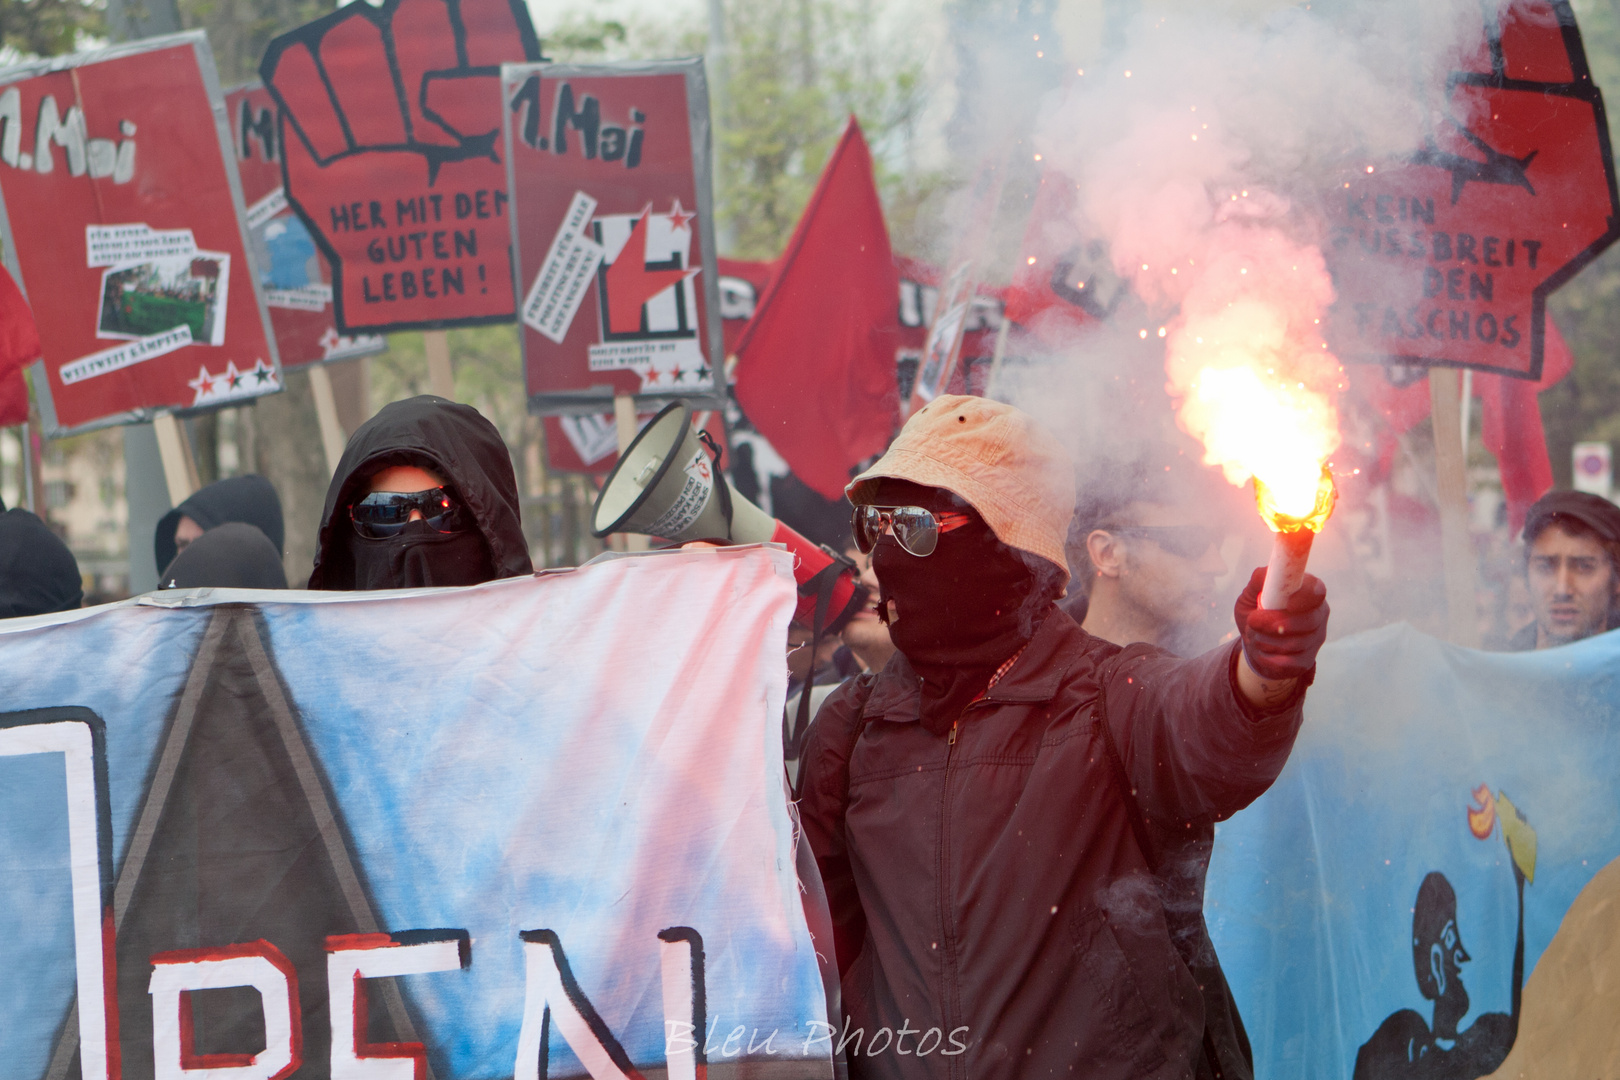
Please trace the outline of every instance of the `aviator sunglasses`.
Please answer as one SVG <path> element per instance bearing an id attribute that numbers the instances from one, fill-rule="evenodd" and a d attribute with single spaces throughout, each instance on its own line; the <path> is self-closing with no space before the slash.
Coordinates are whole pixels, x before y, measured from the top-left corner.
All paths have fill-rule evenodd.
<path id="1" fill-rule="evenodd" d="M 453 533 L 463 529 L 462 507 L 448 489 L 439 487 L 417 492 L 373 492 L 350 506 L 349 516 L 357 534 L 366 539 L 383 539 L 398 535 L 410 521 L 413 513 L 418 512 L 428 528 L 441 533 Z"/>
<path id="2" fill-rule="evenodd" d="M 1201 525 L 1163 526 L 1106 526 L 1099 526 L 1098 530 L 1121 536 L 1134 536 L 1150 540 L 1170 554 L 1187 559 L 1198 558 L 1219 542 L 1220 536 L 1217 530 Z"/>
<path id="3" fill-rule="evenodd" d="M 936 512 L 917 506 L 882 507 L 869 505 L 855 507 L 852 524 L 855 545 L 861 553 L 869 555 L 885 532 L 891 532 L 902 549 L 915 556 L 926 557 L 936 549 L 939 536 L 972 523 L 972 516 L 964 513 Z"/>

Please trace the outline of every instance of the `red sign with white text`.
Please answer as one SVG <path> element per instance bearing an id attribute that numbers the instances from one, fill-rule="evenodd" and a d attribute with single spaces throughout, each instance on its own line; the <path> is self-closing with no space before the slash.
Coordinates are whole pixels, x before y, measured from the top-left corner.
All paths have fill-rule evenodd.
<path id="1" fill-rule="evenodd" d="M 1620 235 L 1620 214 L 1603 103 L 1590 72 L 1569 4 L 1518 0 L 1482 32 L 1479 49 L 1450 79 L 1449 115 L 1403 163 L 1358 166 L 1329 197 L 1330 236 L 1326 253 L 1339 295 L 1330 323 L 1330 340 L 1343 360 L 1468 367 L 1538 380 L 1544 359 L 1546 298 Z"/>
<path id="2" fill-rule="evenodd" d="M 244 197 L 250 243 L 283 367 L 289 369 L 312 363 L 347 359 L 385 350 L 386 338 L 373 334 L 342 335 L 336 330 L 330 271 L 302 219 L 291 209 L 282 183 L 276 106 L 268 91 L 256 83 L 226 91 L 225 100 Z"/>
<path id="3" fill-rule="evenodd" d="M 54 434 L 86 426 L 139 419 L 139 411 L 204 407 L 244 399 L 281 389 L 279 363 L 254 283 L 244 235 L 240 190 L 225 131 L 216 121 L 217 87 L 201 56 L 202 33 L 15 67 L 0 73 L 0 184 L 6 252 L 38 320 L 46 378 L 42 402 Z"/>
<path id="4" fill-rule="evenodd" d="M 622 394 L 715 397 L 724 381 L 710 194 L 707 101 L 700 60 L 598 66 L 510 65 L 503 69 L 507 145 L 520 292 L 519 314 L 530 405 L 542 411 Z"/>
<path id="5" fill-rule="evenodd" d="M 510 322 L 514 310 L 505 170 L 498 149 L 501 127 L 500 64 L 540 58 L 537 40 L 523 0 L 386 0 L 379 7 L 355 2 L 271 41 L 259 71 L 278 107 L 283 177 L 287 196 L 332 268 L 336 329 L 346 334 Z"/>

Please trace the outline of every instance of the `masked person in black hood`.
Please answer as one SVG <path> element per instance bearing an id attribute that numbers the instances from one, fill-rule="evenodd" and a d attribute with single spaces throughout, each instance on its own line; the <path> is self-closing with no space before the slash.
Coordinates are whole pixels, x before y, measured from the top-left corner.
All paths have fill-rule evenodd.
<path id="1" fill-rule="evenodd" d="M 251 474 L 218 481 L 200 489 L 160 519 L 154 534 L 154 554 L 160 576 L 186 546 L 207 531 L 230 522 L 244 523 L 258 528 L 270 541 L 279 556 L 284 552 L 284 522 L 280 501 L 274 486 L 263 476 Z"/>
<path id="2" fill-rule="evenodd" d="M 518 490 L 510 456 L 498 430 L 473 407 L 423 395 L 388 405 L 353 433 L 327 493 L 309 589 L 360 590 L 466 585 L 532 573 L 533 568 L 521 527 Z"/>
<path id="3" fill-rule="evenodd" d="M 81 575 L 75 559 L 65 544 L 39 517 L 23 508 L 0 512 L 0 619 L 76 610 L 83 602 Z"/>
<path id="4" fill-rule="evenodd" d="M 280 553 L 265 534 L 254 526 L 238 522 L 231 522 L 209 530 L 187 545 L 165 570 L 159 586 L 161 590 L 194 588 L 286 589 L 288 585 Z"/>

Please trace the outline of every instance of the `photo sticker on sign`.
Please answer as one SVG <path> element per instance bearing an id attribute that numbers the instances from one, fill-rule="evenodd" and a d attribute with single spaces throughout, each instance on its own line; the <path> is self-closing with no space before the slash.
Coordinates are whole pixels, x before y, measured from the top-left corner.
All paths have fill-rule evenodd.
<path id="1" fill-rule="evenodd" d="M 158 411 L 191 409 L 202 405 L 193 382 L 203 370 L 263 373 L 229 386 L 228 400 L 245 399 L 282 389 L 277 349 L 257 285 L 232 137 L 204 35 L 198 31 L 5 67 L 0 78 L 0 244 L 40 332 L 33 386 L 44 428 L 54 438 L 110 424 L 142 422 Z"/>
<path id="2" fill-rule="evenodd" d="M 339 335 L 333 312 L 334 293 L 327 263 L 307 225 L 292 207 L 283 184 L 275 106 L 268 92 L 257 83 L 226 91 L 227 115 L 231 118 L 237 165 L 247 205 L 246 223 L 255 265 L 284 366 L 291 367 L 370 354 L 386 349 L 386 338 L 375 334 Z"/>

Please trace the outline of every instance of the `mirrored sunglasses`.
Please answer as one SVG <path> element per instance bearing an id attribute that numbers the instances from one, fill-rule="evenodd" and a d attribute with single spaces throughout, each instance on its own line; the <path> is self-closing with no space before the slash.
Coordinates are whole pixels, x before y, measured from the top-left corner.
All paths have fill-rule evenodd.
<path id="1" fill-rule="evenodd" d="M 950 512 L 934 512 L 919 506 L 884 507 L 864 505 L 855 508 L 852 523 L 852 530 L 856 548 L 864 554 L 870 553 L 884 533 L 892 533 L 901 548 L 914 556 L 926 557 L 936 549 L 939 536 L 971 523 L 973 518 L 970 514 Z"/>
<path id="2" fill-rule="evenodd" d="M 418 492 L 373 492 L 349 507 L 349 516 L 357 534 L 366 539 L 382 539 L 398 535 L 411 520 L 413 513 L 419 513 L 428 528 L 441 533 L 457 532 L 465 528 L 463 508 L 447 488 L 440 487 Z"/>

